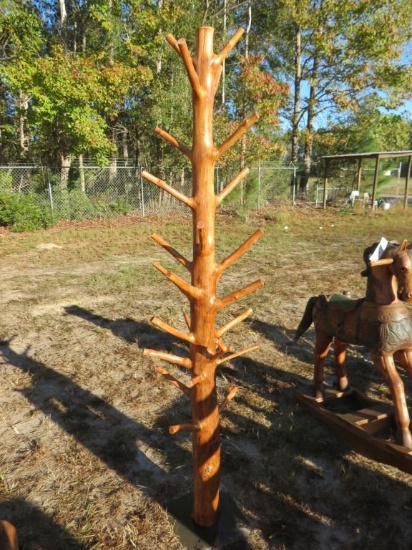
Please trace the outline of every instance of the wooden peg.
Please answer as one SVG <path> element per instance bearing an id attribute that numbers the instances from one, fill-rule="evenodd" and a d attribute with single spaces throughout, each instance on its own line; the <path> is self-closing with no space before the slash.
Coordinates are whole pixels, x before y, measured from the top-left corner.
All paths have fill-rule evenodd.
<path id="1" fill-rule="evenodd" d="M 146 179 L 152 183 L 156 185 L 167 192 L 175 198 L 181 202 L 185 204 L 191 208 L 193 208 L 194 202 L 192 198 L 188 197 L 171 186 L 162 180 L 152 175 L 146 171 L 142 171 L 141 175 Z"/>
<path id="2" fill-rule="evenodd" d="M 238 386 L 234 386 L 228 393 L 222 402 L 219 407 L 219 412 L 222 412 L 227 406 L 230 400 L 232 400 L 235 395 L 239 389 Z"/>
<path id="3" fill-rule="evenodd" d="M 215 94 L 218 88 L 221 76 L 223 71 L 223 67 L 222 65 L 218 65 L 213 73 L 213 80 L 212 89 L 212 93 Z"/>
<path id="4" fill-rule="evenodd" d="M 242 122 L 242 123 L 226 141 L 217 148 L 216 153 L 216 160 L 220 158 L 232 145 L 238 141 L 243 134 L 259 119 L 259 114 L 255 112 L 250 116 Z"/>
<path id="5" fill-rule="evenodd" d="M 259 228 L 255 233 L 250 236 L 242 245 L 227 257 L 217 266 L 217 270 L 221 273 L 236 261 L 251 248 L 252 245 L 263 235 L 263 231 Z"/>
<path id="6" fill-rule="evenodd" d="M 235 33 L 229 40 L 225 46 L 221 51 L 220 53 L 215 56 L 215 63 L 222 63 L 223 60 L 227 57 L 230 52 L 235 46 L 245 32 L 243 28 L 239 28 Z"/>
<path id="7" fill-rule="evenodd" d="M 189 431 L 196 432 L 200 430 L 200 427 L 192 424 L 177 424 L 179 425 L 174 425 L 169 427 L 169 432 L 170 434 L 174 434 L 180 431 L 185 430 Z"/>
<path id="8" fill-rule="evenodd" d="M 189 315 L 185 312 L 183 312 L 184 318 L 187 326 L 189 330 L 190 332 L 191 330 L 191 323 Z"/>
<path id="9" fill-rule="evenodd" d="M 184 63 L 191 86 L 194 92 L 199 96 L 202 94 L 202 88 L 199 79 L 199 77 L 195 69 L 186 41 L 182 39 L 178 41 L 180 53 Z"/>
<path id="10" fill-rule="evenodd" d="M 217 195 L 216 196 L 216 204 L 219 205 L 228 195 L 246 176 L 249 172 L 249 169 L 245 166 L 237 175 L 236 177 L 232 179 L 230 183 Z"/>
<path id="11" fill-rule="evenodd" d="M 150 237 L 154 240 L 168 252 L 182 265 L 191 272 L 192 263 L 188 260 L 181 254 L 177 251 L 165 240 L 160 236 L 155 233 Z"/>
<path id="12" fill-rule="evenodd" d="M 380 266 L 385 265 L 389 265 L 393 263 L 393 258 L 384 258 L 378 260 L 370 261 L 369 264 L 372 267 Z"/>
<path id="13" fill-rule="evenodd" d="M 225 353 L 231 352 L 232 351 L 230 347 L 224 344 L 223 340 L 220 337 L 216 342 L 218 350 L 217 355 L 220 356 Z"/>
<path id="14" fill-rule="evenodd" d="M 203 381 L 205 378 L 205 374 L 201 374 L 193 378 L 186 384 L 188 388 L 191 388 Z"/>
<path id="15" fill-rule="evenodd" d="M 174 386 L 183 392 L 185 395 L 190 396 L 190 388 L 189 388 L 184 384 L 172 375 L 165 369 L 161 366 L 157 367 L 157 371 L 168 381 Z"/>
<path id="16" fill-rule="evenodd" d="M 198 244 L 198 247 L 197 252 L 199 253 L 204 250 L 205 243 L 204 234 L 204 226 L 203 222 L 199 222 L 196 227 L 196 236 L 197 236 L 196 240 Z"/>
<path id="17" fill-rule="evenodd" d="M 144 355 L 154 357 L 183 367 L 188 369 L 192 369 L 192 363 L 190 358 L 186 358 L 157 350 L 149 349 L 151 348 L 147 348 L 143 351 Z"/>
<path id="18" fill-rule="evenodd" d="M 246 310 L 241 314 L 226 324 L 221 327 L 217 330 L 217 335 L 219 338 L 234 326 L 239 323 L 241 322 L 249 316 L 254 311 L 250 308 Z"/>
<path id="19" fill-rule="evenodd" d="M 168 270 L 162 266 L 158 261 L 153 264 L 156 269 L 157 269 L 179 288 L 179 290 L 189 298 L 198 299 L 202 297 L 202 290 L 195 287 L 174 273 Z"/>
<path id="20" fill-rule="evenodd" d="M 238 290 L 233 292 L 225 297 L 221 299 L 216 300 L 215 305 L 217 311 L 239 300 L 249 294 L 255 291 L 264 285 L 264 281 L 260 279 Z"/>
<path id="21" fill-rule="evenodd" d="M 172 34 L 168 34 L 166 37 L 166 39 L 168 42 L 177 53 L 180 57 L 181 55 L 180 49 L 178 43 L 178 42 Z"/>
<path id="22" fill-rule="evenodd" d="M 234 353 L 228 356 L 218 359 L 217 363 L 219 365 L 225 362 L 235 358 L 246 354 L 260 347 L 259 345 L 254 345 Z"/>
<path id="23" fill-rule="evenodd" d="M 195 343 L 195 336 L 191 333 L 185 333 L 168 324 L 157 317 L 153 317 L 150 322 L 155 326 L 166 332 L 183 340 L 191 343 Z"/>
<path id="24" fill-rule="evenodd" d="M 191 149 L 184 144 L 180 142 L 177 140 L 167 132 L 159 127 L 155 127 L 155 132 L 174 147 L 181 152 L 190 159 L 191 159 Z"/>

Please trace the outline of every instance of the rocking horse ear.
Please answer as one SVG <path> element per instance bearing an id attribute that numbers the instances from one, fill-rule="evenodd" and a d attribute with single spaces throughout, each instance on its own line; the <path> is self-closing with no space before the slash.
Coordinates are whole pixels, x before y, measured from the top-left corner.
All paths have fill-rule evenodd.
<path id="1" fill-rule="evenodd" d="M 407 246 L 406 247 L 407 243 L 407 240 L 403 240 L 400 246 L 399 247 L 398 252 L 396 253 L 404 252 L 406 250 Z"/>

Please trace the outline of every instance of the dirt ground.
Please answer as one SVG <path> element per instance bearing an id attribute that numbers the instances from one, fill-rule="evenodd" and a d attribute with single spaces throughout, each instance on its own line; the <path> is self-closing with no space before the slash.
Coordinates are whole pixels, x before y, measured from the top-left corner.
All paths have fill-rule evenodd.
<path id="1" fill-rule="evenodd" d="M 121 219 L 102 222 L 64 223 L 50 230 L 26 234 L 0 233 L 1 374 L 0 393 L 0 516 L 16 524 L 23 550 L 149 549 L 168 550 L 185 548 L 174 532 L 174 520 L 166 511 L 175 498 L 192 493 L 191 441 L 187 432 L 169 435 L 169 425 L 190 421 L 189 401 L 156 372 L 157 362 L 142 354 L 145 347 L 181 354 L 185 345 L 149 324 L 154 315 L 184 330 L 185 298 L 151 265 L 157 260 L 182 275 L 181 267 L 149 238 L 155 230 L 183 253 L 190 257 L 191 221 L 183 218 Z M 247 221 L 227 215 L 218 218 L 218 257 L 223 258 L 261 226 L 266 235 L 222 277 L 220 288 L 222 296 L 262 276 L 265 287 L 221 313 L 221 325 L 250 306 L 254 311 L 250 318 L 230 331 L 225 341 L 236 350 L 259 343 L 260 349 L 221 365 L 216 382 L 221 399 L 234 384 L 240 389 L 222 416 L 221 492 L 233 499 L 242 514 L 245 526 L 239 539 L 224 548 L 259 550 L 410 549 L 412 544 L 412 476 L 389 466 L 369 460 L 349 449 L 340 439 L 295 403 L 294 390 L 311 392 L 313 333 L 310 329 L 298 344 L 292 339 L 309 295 L 349 290 L 355 298 L 362 295 L 365 281 L 360 277 L 363 248 L 383 236 L 398 239 L 410 237 L 411 221 L 402 215 L 356 216 L 290 211 L 263 213 Z M 358 348 L 349 353 L 348 364 L 351 384 L 371 396 L 389 402 L 389 395 L 364 349 Z M 172 373 L 184 380 L 186 373 L 168 365 Z M 404 380 L 410 397 L 411 382 Z M 332 368 L 327 376 L 332 384 Z"/>

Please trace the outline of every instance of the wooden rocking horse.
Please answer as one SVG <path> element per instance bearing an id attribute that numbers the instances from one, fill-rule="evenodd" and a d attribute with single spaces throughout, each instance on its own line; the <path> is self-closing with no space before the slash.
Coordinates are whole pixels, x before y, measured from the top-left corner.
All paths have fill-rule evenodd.
<path id="1" fill-rule="evenodd" d="M 405 398 L 404 385 L 396 369 L 394 359 L 395 357 L 412 380 L 412 322 L 404 302 L 412 302 L 412 245 L 406 246 L 406 240 L 399 245 L 383 238 L 380 243 L 375 243 L 364 250 L 364 258 L 367 267 L 361 274 L 367 277 L 366 295 L 363 299 L 352 300 L 340 295 L 310 297 L 302 319 L 295 334 L 295 342 L 314 323 L 316 338 L 314 356 L 314 391 L 316 399 L 324 396 L 324 363 L 333 339 L 336 365 L 337 385 L 339 390 L 344 391 L 349 387 L 345 363 L 347 344 L 363 345 L 369 349 L 373 362 L 389 387 L 392 396 L 397 427 L 397 441 L 407 449 L 412 449 L 412 436 L 409 428 L 410 420 Z"/>

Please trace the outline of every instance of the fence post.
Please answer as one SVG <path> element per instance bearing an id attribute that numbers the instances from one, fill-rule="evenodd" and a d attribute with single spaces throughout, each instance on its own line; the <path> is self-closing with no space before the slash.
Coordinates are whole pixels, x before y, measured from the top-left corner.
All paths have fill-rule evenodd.
<path id="1" fill-rule="evenodd" d="M 50 178 L 50 171 L 51 170 L 47 169 L 46 173 L 48 189 L 49 198 L 52 215 L 53 217 L 54 209 L 54 204 L 52 188 Z"/>
<path id="2" fill-rule="evenodd" d="M 143 179 L 141 174 L 142 170 L 142 167 L 140 167 L 139 174 L 140 181 L 141 199 L 141 211 L 142 217 L 145 217 L 145 212 L 144 193 L 144 186 Z"/>
<path id="3" fill-rule="evenodd" d="M 296 202 L 296 196 L 297 178 L 297 170 L 295 165 L 293 168 L 293 177 L 292 196 L 292 205 L 295 206 Z"/>

